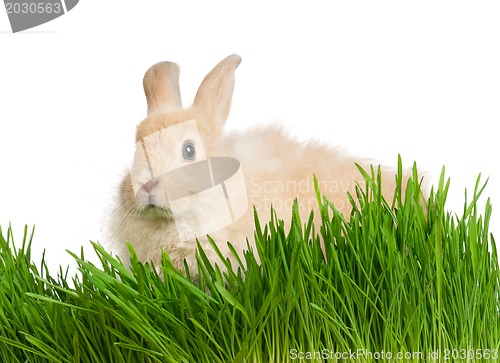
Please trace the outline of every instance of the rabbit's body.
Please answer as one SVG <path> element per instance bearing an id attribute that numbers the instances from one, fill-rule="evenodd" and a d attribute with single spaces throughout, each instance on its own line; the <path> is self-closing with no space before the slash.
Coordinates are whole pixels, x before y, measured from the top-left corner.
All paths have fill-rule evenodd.
<path id="1" fill-rule="evenodd" d="M 306 142 L 298 142 L 279 126 L 273 125 L 224 134 L 222 128 L 228 116 L 234 84 L 234 72 L 240 61 L 239 56 L 233 55 L 220 62 L 207 76 L 201 84 L 192 107 L 187 109 L 182 109 L 178 84 L 179 67 L 172 63 L 160 63 L 150 68 L 144 77 L 144 86 L 148 103 L 148 117 L 138 126 L 136 140 L 139 146 L 148 136 L 188 120 L 195 120 L 203 145 L 194 143 L 189 144 L 197 150 L 203 150 L 206 156 L 228 156 L 240 161 L 245 181 L 249 207 L 242 217 L 221 229 L 209 233 L 225 256 L 233 259 L 226 242 L 230 241 L 240 254 L 247 246 L 247 239 L 252 245 L 254 225 L 253 207 L 255 207 L 262 221 L 269 220 L 271 204 L 276 211 L 277 215 L 289 224 L 293 202 L 297 197 L 301 216 L 306 219 L 312 209 L 318 209 L 312 174 L 317 176 L 321 192 L 329 198 L 343 214 L 350 213 L 350 205 L 346 193 L 353 192 L 357 181 L 361 181 L 361 176 L 355 166 L 355 162 L 368 167 L 368 162 L 354 159 L 338 148 L 333 148 L 314 140 Z M 166 251 L 176 267 L 182 268 L 185 260 L 192 272 L 196 271 L 196 241 L 179 238 L 178 227 L 181 222 L 188 229 L 199 222 L 191 218 L 193 208 L 200 208 L 199 205 L 186 205 L 178 211 L 169 210 L 169 203 L 161 194 L 161 188 L 154 183 L 143 181 L 139 190 L 134 189 L 131 175 L 127 175 L 121 186 L 119 204 L 113 215 L 111 229 L 117 247 L 116 252 L 126 262 L 128 254 L 124 241 L 130 241 L 140 260 L 160 264 L 162 250 Z M 191 162 L 185 155 L 163 155 L 157 141 L 157 150 L 149 156 L 148 164 L 135 161 L 132 171 L 143 172 L 161 163 L 180 165 Z M 390 199 L 394 189 L 394 171 L 383 170 L 384 189 L 383 194 Z M 183 141 L 190 139 L 181 128 L 166 142 L 181 145 L 172 149 L 180 152 Z M 211 260 L 217 262 L 218 258 L 204 235 L 197 238 Z M 211 208 L 209 203 L 201 208 Z"/>
<path id="2" fill-rule="evenodd" d="M 224 151 L 241 161 L 244 172 L 251 205 L 255 206 L 259 214 L 263 212 L 264 220 L 269 218 L 271 203 L 280 218 L 286 221 L 291 217 L 291 211 L 294 198 L 298 199 L 301 216 L 308 216 L 311 210 L 318 207 L 318 203 L 314 187 L 313 174 L 317 178 L 321 193 L 334 203 L 337 209 L 343 213 L 350 213 L 351 205 L 347 197 L 348 192 L 354 192 L 357 180 L 363 186 L 362 178 L 354 163 L 358 163 L 367 169 L 369 162 L 365 159 L 355 158 L 339 147 L 332 147 L 315 139 L 304 142 L 299 142 L 280 126 L 276 125 L 267 126 L 229 134 L 223 141 L 222 146 Z M 389 183 L 383 186 L 387 196 L 394 190 L 394 183 Z M 384 180 L 390 181 L 394 179 L 394 172 L 382 169 L 383 173 L 388 174 Z"/>

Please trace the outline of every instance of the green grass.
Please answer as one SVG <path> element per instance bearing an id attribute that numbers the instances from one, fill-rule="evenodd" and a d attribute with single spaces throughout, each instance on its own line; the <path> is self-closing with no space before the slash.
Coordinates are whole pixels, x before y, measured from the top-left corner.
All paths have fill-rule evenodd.
<path id="1" fill-rule="evenodd" d="M 93 244 L 100 259 L 100 267 L 88 262 L 82 252 L 73 255 L 79 266 L 78 276 L 69 276 L 61 270 L 57 276 L 51 275 L 44 260 L 33 263 L 29 252 L 33 235 L 26 228 L 21 247 L 16 249 L 10 228 L 0 232 L 0 362 L 286 362 L 291 361 L 328 362 L 419 362 L 500 361 L 500 276 L 494 237 L 488 231 L 491 211 L 489 200 L 481 216 L 476 202 L 484 188 L 479 179 L 471 200 L 466 200 L 461 217 L 446 211 L 445 204 L 449 183 L 443 172 L 438 186 L 424 199 L 416 169 L 407 187 L 401 187 L 401 164 L 400 160 L 394 200 L 386 201 L 380 195 L 381 176 L 375 171 L 362 172 L 367 182 L 352 196 L 353 210 L 347 221 L 328 200 L 320 199 L 322 225 L 313 225 L 312 219 L 301 221 L 295 208 L 290 231 L 271 213 L 270 223 L 264 225 L 256 218 L 256 251 L 244 254 L 246 269 L 230 265 L 226 274 L 209 263 L 203 251 L 199 249 L 199 278 L 195 281 L 174 269 L 165 254 L 158 273 L 138 261 L 132 250 L 132 265 L 130 271 L 99 245 Z M 397 353 L 406 354 L 406 359 L 397 360 Z M 259 254 L 261 264 L 257 264 L 253 254 Z"/>

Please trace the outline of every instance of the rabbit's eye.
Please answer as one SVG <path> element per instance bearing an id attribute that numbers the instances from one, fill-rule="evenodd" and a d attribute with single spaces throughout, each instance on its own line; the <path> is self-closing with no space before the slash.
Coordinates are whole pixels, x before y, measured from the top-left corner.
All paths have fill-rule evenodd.
<path id="1" fill-rule="evenodd" d="M 186 160 L 192 160 L 195 158 L 196 154 L 196 150 L 192 142 L 188 141 L 184 143 L 182 149 L 183 158 Z"/>

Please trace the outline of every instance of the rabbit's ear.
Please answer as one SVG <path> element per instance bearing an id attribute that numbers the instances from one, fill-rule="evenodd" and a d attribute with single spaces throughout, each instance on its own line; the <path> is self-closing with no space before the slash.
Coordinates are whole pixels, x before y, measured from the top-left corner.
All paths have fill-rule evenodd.
<path id="1" fill-rule="evenodd" d="M 217 64 L 207 75 L 202 82 L 197 92 L 193 105 L 194 107 L 203 111 L 212 119 L 216 121 L 216 127 L 220 130 L 226 121 L 230 110 L 235 81 L 235 71 L 241 61 L 241 56 L 233 54 L 227 57 Z"/>
<path id="2" fill-rule="evenodd" d="M 147 101 L 148 110 L 148 114 L 180 109 L 182 106 L 179 82 L 180 67 L 176 64 L 171 62 L 160 62 L 150 67 L 146 73 L 143 80 L 143 85 Z"/>

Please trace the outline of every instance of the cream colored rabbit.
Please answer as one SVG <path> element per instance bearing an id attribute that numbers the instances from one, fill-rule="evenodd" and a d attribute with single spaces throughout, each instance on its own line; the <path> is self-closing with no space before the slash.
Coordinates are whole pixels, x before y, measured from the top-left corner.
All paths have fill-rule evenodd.
<path id="1" fill-rule="evenodd" d="M 224 133 L 223 128 L 229 113 L 234 88 L 235 72 L 241 61 L 239 55 L 231 55 L 221 61 L 202 81 L 191 107 L 182 108 L 179 86 L 179 68 L 175 63 L 163 62 L 153 65 L 144 75 L 144 87 L 148 108 L 147 118 L 138 125 L 136 135 L 136 155 L 130 174 L 125 177 L 121 185 L 119 203 L 112 217 L 112 233 L 118 247 L 116 251 L 125 263 L 128 255 L 125 242 L 130 240 L 140 260 L 160 263 L 162 249 L 167 252 L 176 267 L 181 268 L 185 259 L 191 271 L 196 271 L 196 236 L 212 262 L 218 262 L 217 257 L 200 228 L 210 216 L 201 217 L 195 211 L 202 210 L 214 216 L 212 224 L 229 208 L 234 221 L 205 230 L 216 242 L 224 255 L 232 258 L 226 242 L 231 242 L 240 254 L 247 246 L 247 238 L 252 243 L 254 226 L 252 205 L 256 208 L 263 223 L 269 219 L 271 203 L 280 217 L 289 223 L 294 198 L 298 198 L 301 215 L 306 219 L 312 209 L 317 209 L 313 180 L 313 173 L 317 176 L 321 190 L 344 215 L 351 211 L 346 192 L 353 192 L 356 180 L 362 181 L 354 162 L 367 166 L 367 161 L 353 159 L 340 149 L 332 148 L 313 140 L 303 143 L 292 138 L 279 126 L 258 127 L 248 131 Z M 233 186 L 233 196 L 228 180 L 222 189 L 226 199 L 208 200 L 199 196 L 202 191 L 215 190 L 215 186 L 225 184 L 213 180 L 214 165 L 206 162 L 210 158 L 236 161 L 227 177 L 238 171 L 245 177 Z M 197 174 L 179 173 L 169 179 L 163 176 L 195 164 L 207 166 L 212 178 L 204 190 L 198 184 L 203 177 Z M 384 194 L 391 201 L 394 188 L 394 171 L 383 170 Z M 235 212 L 234 198 L 239 198 L 240 213 Z"/>

